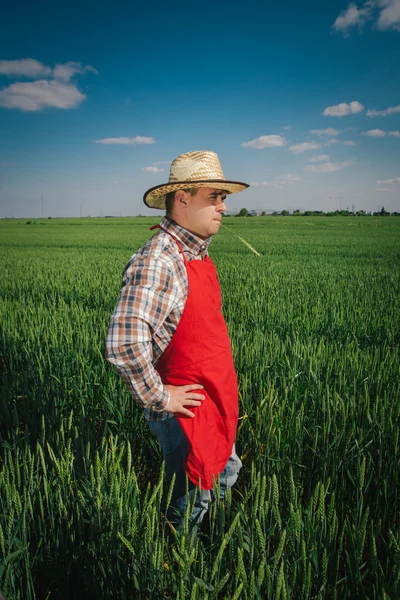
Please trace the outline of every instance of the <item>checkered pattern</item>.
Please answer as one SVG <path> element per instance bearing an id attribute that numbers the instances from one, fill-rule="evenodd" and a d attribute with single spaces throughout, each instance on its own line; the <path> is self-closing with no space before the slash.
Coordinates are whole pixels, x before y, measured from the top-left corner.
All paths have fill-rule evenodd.
<path id="1" fill-rule="evenodd" d="M 109 325 L 106 341 L 106 359 L 113 364 L 125 381 L 130 392 L 140 406 L 144 408 L 146 419 L 153 421 L 163 420 L 173 415 L 164 410 L 169 398 L 169 392 L 165 388 L 154 366 L 170 342 L 182 315 L 188 292 L 187 274 L 183 259 L 177 244 L 170 235 L 158 229 L 153 237 L 131 257 L 123 272 L 122 290 Z M 181 227 L 165 216 L 159 225 L 179 239 L 187 260 L 202 260 L 207 254 L 210 239 L 204 241 Z"/>

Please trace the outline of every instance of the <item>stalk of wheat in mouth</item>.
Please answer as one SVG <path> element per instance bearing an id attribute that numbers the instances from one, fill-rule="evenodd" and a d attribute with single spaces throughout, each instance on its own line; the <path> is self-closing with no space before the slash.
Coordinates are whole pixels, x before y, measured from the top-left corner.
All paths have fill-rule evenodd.
<path id="1" fill-rule="evenodd" d="M 238 237 L 241 242 L 245 245 L 255 254 L 259 257 L 261 257 L 261 254 L 251 246 L 249 242 L 248 242 L 237 234 L 236 233 L 221 222 L 221 225 L 231 232 L 237 237 Z"/>

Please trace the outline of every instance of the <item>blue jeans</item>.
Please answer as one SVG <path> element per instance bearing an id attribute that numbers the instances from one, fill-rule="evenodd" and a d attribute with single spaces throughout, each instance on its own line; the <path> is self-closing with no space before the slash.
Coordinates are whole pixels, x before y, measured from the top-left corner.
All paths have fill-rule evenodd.
<path id="1" fill-rule="evenodd" d="M 162 421 L 148 421 L 149 428 L 160 444 L 164 455 L 167 484 L 170 485 L 174 472 L 176 478 L 167 517 L 173 526 L 179 531 L 182 526 L 184 514 L 189 503 L 194 501 L 193 507 L 190 517 L 192 524 L 196 527 L 202 520 L 208 509 L 209 504 L 213 496 L 213 490 L 199 490 L 197 486 L 187 478 L 184 467 L 189 445 L 188 440 L 175 416 Z M 232 487 L 235 483 L 242 465 L 240 458 L 235 452 L 235 443 L 231 455 L 223 471 L 220 475 L 220 497 L 223 498 L 227 487 Z"/>

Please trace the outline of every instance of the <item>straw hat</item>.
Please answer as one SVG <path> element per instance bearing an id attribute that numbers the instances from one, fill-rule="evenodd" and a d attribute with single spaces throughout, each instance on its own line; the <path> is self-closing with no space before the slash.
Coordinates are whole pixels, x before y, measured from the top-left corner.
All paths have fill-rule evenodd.
<path id="1" fill-rule="evenodd" d="M 166 209 L 165 200 L 166 194 L 185 188 L 195 188 L 208 187 L 220 190 L 224 190 L 228 194 L 240 192 L 249 187 L 246 183 L 228 180 L 225 180 L 217 154 L 211 151 L 193 151 L 180 155 L 174 159 L 171 165 L 169 180 L 167 184 L 163 184 L 150 188 L 144 195 L 143 199 L 145 204 L 150 208 L 161 209 Z"/>

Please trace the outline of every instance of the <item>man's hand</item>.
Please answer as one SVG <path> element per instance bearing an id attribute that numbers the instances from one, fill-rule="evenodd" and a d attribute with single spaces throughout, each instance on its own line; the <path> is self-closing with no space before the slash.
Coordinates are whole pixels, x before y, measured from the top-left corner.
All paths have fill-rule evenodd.
<path id="1" fill-rule="evenodd" d="M 200 406 L 205 397 L 203 394 L 195 393 L 191 390 L 199 390 L 204 388 L 204 386 L 197 384 L 191 384 L 189 385 L 177 386 L 167 385 L 163 386 L 170 392 L 170 399 L 165 410 L 168 412 L 179 413 L 189 417 L 195 417 L 194 413 L 185 408 L 185 406 Z"/>

